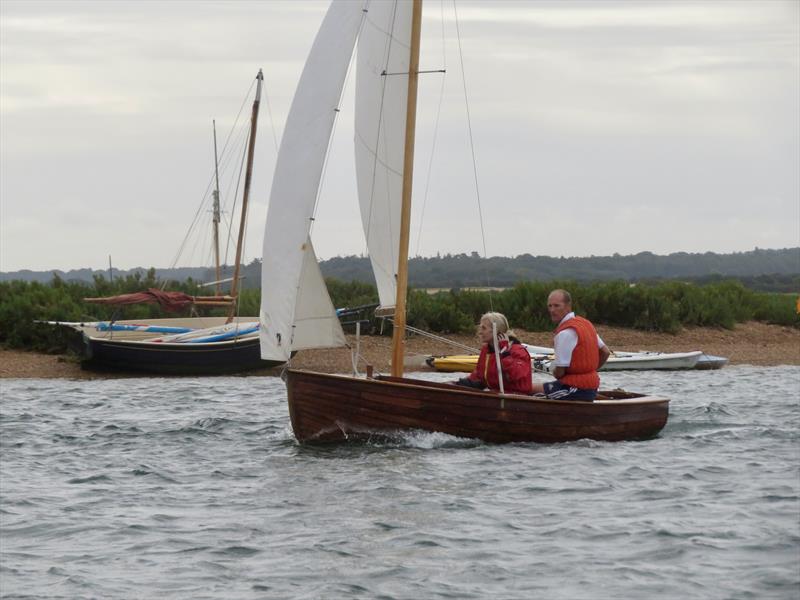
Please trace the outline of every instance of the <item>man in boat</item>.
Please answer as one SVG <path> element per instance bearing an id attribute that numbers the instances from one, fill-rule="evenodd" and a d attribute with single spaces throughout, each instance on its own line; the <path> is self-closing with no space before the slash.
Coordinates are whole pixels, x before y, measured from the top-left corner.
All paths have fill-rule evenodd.
<path id="1" fill-rule="evenodd" d="M 500 351 L 500 367 L 502 374 L 504 392 L 529 395 L 532 390 L 532 375 L 530 354 L 509 329 L 508 321 L 502 313 L 490 312 L 482 316 L 479 323 L 478 334 L 482 347 L 475 370 L 467 377 L 459 379 L 455 384 L 482 390 L 488 388 L 495 391 L 500 389 L 495 352 L 493 330 L 497 331 L 497 345 Z"/>
<path id="2" fill-rule="evenodd" d="M 543 394 L 552 399 L 593 401 L 596 396 L 600 380 L 597 372 L 610 356 L 610 352 L 590 321 L 575 314 L 572 310 L 572 298 L 566 290 L 556 289 L 548 295 L 548 311 L 553 322 L 557 324 L 554 334 L 554 349 L 553 374 L 557 381 L 543 383 L 533 382 L 533 393 Z"/>

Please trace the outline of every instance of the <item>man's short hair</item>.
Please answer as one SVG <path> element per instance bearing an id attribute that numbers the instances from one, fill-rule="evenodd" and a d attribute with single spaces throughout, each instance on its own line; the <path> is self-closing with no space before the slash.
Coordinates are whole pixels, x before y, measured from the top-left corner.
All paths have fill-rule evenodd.
<path id="1" fill-rule="evenodd" d="M 551 294 L 558 293 L 562 295 L 563 302 L 568 305 L 572 305 L 572 300 L 571 296 L 569 292 L 563 289 L 556 289 L 551 292 Z"/>

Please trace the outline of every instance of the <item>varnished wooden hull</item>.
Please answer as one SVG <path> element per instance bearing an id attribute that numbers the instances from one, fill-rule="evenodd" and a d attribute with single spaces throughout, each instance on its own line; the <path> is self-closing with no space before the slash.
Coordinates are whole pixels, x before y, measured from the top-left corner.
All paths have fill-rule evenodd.
<path id="1" fill-rule="evenodd" d="M 494 443 L 519 442 L 564 442 L 585 438 L 611 441 L 653 438 L 665 425 L 668 417 L 669 399 L 622 392 L 604 392 L 610 399 L 592 402 L 559 401 L 527 396 L 507 395 L 469 390 L 451 385 L 404 378 L 364 379 L 289 369 L 287 373 L 288 405 L 294 433 L 299 442 L 331 442 L 414 429 L 442 433 L 467 438 L 475 438 Z"/>

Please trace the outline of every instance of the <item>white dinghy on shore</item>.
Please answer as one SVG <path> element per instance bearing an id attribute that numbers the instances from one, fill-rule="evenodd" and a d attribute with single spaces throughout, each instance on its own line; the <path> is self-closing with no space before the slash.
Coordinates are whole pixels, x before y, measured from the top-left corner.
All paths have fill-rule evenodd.
<path id="1" fill-rule="evenodd" d="M 702 369 L 720 369 L 728 363 L 728 358 L 705 354 L 699 350 L 694 351 L 669 353 L 654 351 L 614 351 L 600 371 L 621 370 L 679 370 Z M 434 357 L 428 357 L 425 362 L 437 371 L 454 372 L 471 372 L 477 363 L 477 354 Z M 551 372 L 554 355 L 554 350 L 548 347 L 528 345 L 524 345 L 529 353 L 536 369 L 545 372 Z"/>

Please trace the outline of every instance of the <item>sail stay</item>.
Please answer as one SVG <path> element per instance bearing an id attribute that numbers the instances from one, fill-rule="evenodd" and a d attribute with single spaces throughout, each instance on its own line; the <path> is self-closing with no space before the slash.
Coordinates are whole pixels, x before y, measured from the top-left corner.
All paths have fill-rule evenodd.
<path id="1" fill-rule="evenodd" d="M 260 320 L 261 354 L 263 359 L 288 360 L 293 350 L 304 348 L 342 346 L 346 341 L 328 294 L 309 241 L 309 233 L 326 154 L 347 71 L 364 12 L 360 2 L 335 2 L 328 11 L 313 44 L 292 102 L 280 148 L 271 190 L 264 242 Z M 295 327 L 295 321 L 304 315 L 314 327 Z"/>
<path id="2" fill-rule="evenodd" d="M 355 148 L 358 191 L 362 222 L 382 308 L 387 309 L 395 306 L 400 230 L 406 115 L 411 29 L 411 6 L 396 2 L 375 2 L 370 5 L 358 42 L 355 111 Z"/>

